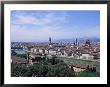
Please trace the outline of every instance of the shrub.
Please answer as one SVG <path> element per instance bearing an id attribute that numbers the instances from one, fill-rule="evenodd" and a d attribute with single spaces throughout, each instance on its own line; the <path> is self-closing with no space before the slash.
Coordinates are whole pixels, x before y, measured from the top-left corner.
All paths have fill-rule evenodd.
<path id="1" fill-rule="evenodd" d="M 65 63 L 61 61 L 61 63 L 59 60 L 59 63 L 53 65 L 49 64 L 48 65 L 49 61 L 41 61 L 43 62 L 35 63 L 31 66 L 27 67 L 23 65 L 17 64 L 12 64 L 11 73 L 12 71 L 11 76 L 17 77 L 15 76 L 28 77 L 33 77 L 31 76 L 36 77 L 70 77 L 68 76 L 72 77 L 75 76 L 74 73 L 75 72 L 70 69 L 69 68 Z"/>

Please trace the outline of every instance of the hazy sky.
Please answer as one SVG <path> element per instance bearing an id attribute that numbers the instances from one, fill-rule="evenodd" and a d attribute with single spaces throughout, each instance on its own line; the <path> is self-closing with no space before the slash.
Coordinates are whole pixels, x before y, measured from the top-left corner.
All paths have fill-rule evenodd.
<path id="1" fill-rule="evenodd" d="M 25 11 L 21 10 L 15 10 L 11 11 L 11 41 L 37 41 L 35 42 L 44 41 L 48 41 L 48 38 L 51 37 L 56 40 L 59 39 L 77 38 L 88 37 L 100 37 L 100 12 L 98 11 L 47 11 L 29 10 Z"/>

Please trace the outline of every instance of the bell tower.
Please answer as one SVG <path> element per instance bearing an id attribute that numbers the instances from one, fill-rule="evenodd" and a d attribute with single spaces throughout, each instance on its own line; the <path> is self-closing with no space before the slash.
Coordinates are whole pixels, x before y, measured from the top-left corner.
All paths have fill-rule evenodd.
<path id="1" fill-rule="evenodd" d="M 49 37 L 49 45 L 51 45 L 51 37 Z"/>

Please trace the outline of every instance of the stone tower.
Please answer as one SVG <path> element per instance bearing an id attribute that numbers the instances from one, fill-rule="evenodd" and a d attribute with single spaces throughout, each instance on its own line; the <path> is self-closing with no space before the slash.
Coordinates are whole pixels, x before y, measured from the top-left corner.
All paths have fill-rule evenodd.
<path id="1" fill-rule="evenodd" d="M 77 47 L 77 37 L 76 40 L 75 44 Z"/>
<path id="2" fill-rule="evenodd" d="M 49 45 L 51 45 L 51 37 L 49 37 Z"/>

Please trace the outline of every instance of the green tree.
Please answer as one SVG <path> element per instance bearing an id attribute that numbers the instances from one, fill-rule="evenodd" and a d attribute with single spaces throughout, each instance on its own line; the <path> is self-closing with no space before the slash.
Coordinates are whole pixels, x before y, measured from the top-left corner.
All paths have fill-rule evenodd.
<path id="1" fill-rule="evenodd" d="M 69 68 L 63 61 L 57 60 L 57 61 L 56 65 L 54 62 L 54 65 L 52 65 L 50 60 L 42 60 L 42 61 L 35 63 L 34 64 L 30 66 L 29 64 L 27 68 L 27 65 L 17 64 L 12 64 L 11 71 L 11 73 L 12 71 L 11 76 L 16 77 L 33 77 L 31 76 L 36 77 L 71 77 L 75 76 L 74 71 L 70 69 Z"/>

